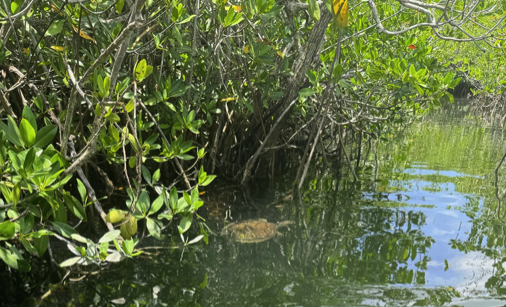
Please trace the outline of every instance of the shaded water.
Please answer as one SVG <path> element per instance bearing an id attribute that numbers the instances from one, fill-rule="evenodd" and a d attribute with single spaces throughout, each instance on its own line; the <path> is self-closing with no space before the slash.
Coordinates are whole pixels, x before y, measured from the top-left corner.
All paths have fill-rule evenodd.
<path id="1" fill-rule="evenodd" d="M 415 124 L 387 144 L 380 144 L 370 151 L 370 157 L 363 170 L 363 183 L 341 182 L 336 192 L 337 182 L 330 168 L 313 175 L 314 179 L 303 194 L 303 210 L 294 202 L 273 202 L 289 186 L 291 177 L 280 178 L 275 189 L 266 188 L 267 183 L 260 183 L 248 191 L 253 203 L 239 191 L 230 192 L 225 204 L 209 201 L 201 212 L 207 218 L 207 225 L 218 234 L 223 224 L 223 218 L 231 213 L 234 221 L 260 217 L 273 221 L 292 220 L 297 223 L 281 230 L 285 236 L 257 244 L 238 244 L 217 235 L 210 235 L 208 246 L 202 243 L 183 252 L 179 249 L 137 258 L 111 267 L 102 273 L 68 285 L 59 296 L 76 305 L 96 305 L 129 303 L 153 306 L 451 306 L 506 306 L 506 278 L 504 266 L 506 236 L 503 223 L 494 218 L 497 203 L 493 181 L 493 170 L 502 156 L 504 140 L 501 132 L 487 128 L 478 119 L 467 116 L 464 107 L 434 112 L 425 122 Z M 56 294 L 45 300 L 47 306 L 59 298 Z"/>

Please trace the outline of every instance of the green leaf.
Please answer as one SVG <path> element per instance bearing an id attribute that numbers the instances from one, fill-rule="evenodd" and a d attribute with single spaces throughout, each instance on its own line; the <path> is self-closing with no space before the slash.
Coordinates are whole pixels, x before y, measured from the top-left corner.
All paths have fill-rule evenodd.
<path id="1" fill-rule="evenodd" d="M 38 131 L 36 137 L 35 142 L 32 146 L 39 148 L 43 148 L 47 146 L 47 145 L 51 143 L 56 134 L 58 129 L 56 125 L 47 125 Z"/>
<path id="2" fill-rule="evenodd" d="M 4 248 L 0 247 L 0 257 L 5 263 L 11 267 L 20 271 L 26 272 L 30 271 L 30 266 L 28 262 L 21 257 Z"/>
<path id="3" fill-rule="evenodd" d="M 161 194 L 160 196 L 156 198 L 154 202 L 153 202 L 149 211 L 148 215 L 154 214 L 154 213 L 158 212 L 163 205 L 164 201 L 163 202 L 163 197 Z"/>
<path id="4" fill-rule="evenodd" d="M 118 0 L 115 4 L 115 9 L 117 13 L 117 14 L 121 14 L 122 11 L 125 3 L 125 0 Z"/>
<path id="5" fill-rule="evenodd" d="M 129 239 L 130 240 L 124 240 L 122 244 L 123 250 L 127 255 L 131 255 L 133 251 L 135 245 L 133 240 Z"/>
<path id="6" fill-rule="evenodd" d="M 85 203 L 87 194 L 86 186 L 85 188 L 84 184 L 80 181 L 82 180 L 77 179 L 78 190 L 81 197 L 82 202 Z"/>
<path id="7" fill-rule="evenodd" d="M 233 8 L 231 7 L 230 7 L 226 16 L 224 20 L 224 27 L 228 27 L 232 23 L 235 12 Z"/>
<path id="8" fill-rule="evenodd" d="M 19 158 L 17 153 L 13 151 L 9 151 L 8 154 L 11 161 L 12 166 L 14 169 L 14 170 L 18 172 L 22 167 L 21 162 Z"/>
<path id="9" fill-rule="evenodd" d="M 26 171 L 32 168 L 32 165 L 35 159 L 35 150 L 36 149 L 32 148 L 27 152 L 23 165 L 23 169 Z"/>
<path id="10" fill-rule="evenodd" d="M 39 238 L 34 238 L 34 246 L 37 251 L 38 255 L 41 256 L 44 254 L 48 247 L 49 237 L 47 236 L 42 236 Z"/>
<path id="11" fill-rule="evenodd" d="M 135 71 L 135 75 L 136 79 L 140 82 L 145 78 L 147 67 L 146 61 L 147 60 L 143 59 L 136 65 Z"/>
<path id="12" fill-rule="evenodd" d="M 25 145 L 21 137 L 21 134 L 14 119 L 9 115 L 8 116 L 8 130 L 11 132 L 9 133 L 15 135 L 15 142 L 13 142 L 14 144 L 25 147 Z"/>
<path id="13" fill-rule="evenodd" d="M 192 221 L 193 218 L 191 214 L 186 214 L 181 220 L 178 226 L 179 233 L 181 234 L 185 232 L 190 228 Z"/>
<path id="14" fill-rule="evenodd" d="M 121 233 L 120 230 L 112 230 L 103 235 L 100 239 L 98 243 L 103 243 L 110 242 L 117 238 L 120 234 Z"/>
<path id="15" fill-rule="evenodd" d="M 152 183 L 154 184 L 158 182 L 159 180 L 161 175 L 160 170 L 161 169 L 157 169 L 153 175 L 152 178 Z"/>
<path id="16" fill-rule="evenodd" d="M 15 0 L 11 2 L 11 10 L 13 14 L 16 14 L 19 10 L 23 3 L 23 0 Z"/>
<path id="17" fill-rule="evenodd" d="M 82 220 L 87 221 L 87 215 L 85 209 L 77 199 L 71 195 L 67 193 L 64 193 L 63 196 L 65 204 L 70 212 L 75 216 L 78 218 Z"/>
<path id="18" fill-rule="evenodd" d="M 74 257 L 66 260 L 60 264 L 60 267 L 68 267 L 76 264 L 82 257 Z"/>
<path id="19" fill-rule="evenodd" d="M 176 211 L 178 203 L 178 193 L 176 188 L 174 187 L 173 187 L 170 192 L 169 200 L 170 204 L 170 205 L 173 211 Z"/>
<path id="20" fill-rule="evenodd" d="M 443 82 L 446 85 L 450 85 L 453 78 L 453 74 L 452 72 L 448 72 L 445 76 Z"/>
<path id="21" fill-rule="evenodd" d="M 111 113 L 105 115 L 105 119 L 106 119 L 112 122 L 119 122 L 121 120 L 119 116 L 115 113 L 111 112 Z"/>
<path id="22" fill-rule="evenodd" d="M 61 19 L 63 20 L 57 20 L 52 23 L 49 27 L 45 34 L 45 36 L 52 36 L 58 34 L 62 31 L 65 20 Z"/>
<path id="23" fill-rule="evenodd" d="M 149 171 L 145 165 L 142 165 L 141 172 L 144 179 L 147 183 L 151 184 L 151 175 Z"/>
<path id="24" fill-rule="evenodd" d="M 5 134 L 6 139 L 10 142 L 14 144 L 14 145 L 21 146 L 20 139 L 21 138 L 18 139 L 13 129 L 10 129 L 10 127 L 1 121 L 0 122 L 0 128 Z"/>
<path id="25" fill-rule="evenodd" d="M 159 240 L 163 239 L 162 238 L 161 232 L 161 228 L 158 221 L 154 220 L 150 218 L 147 218 L 146 223 L 147 228 L 150 234 L 155 238 Z"/>
<path id="26" fill-rule="evenodd" d="M 196 187 L 192 190 L 191 197 L 191 202 L 192 204 L 198 201 L 199 199 L 199 195 L 198 186 Z"/>
<path id="27" fill-rule="evenodd" d="M 23 118 L 21 121 L 20 125 L 20 129 L 21 137 L 26 146 L 29 147 L 34 143 L 36 138 L 36 134 L 35 130 L 29 122 L 29 121 Z"/>
<path id="28" fill-rule="evenodd" d="M 23 118 L 29 121 L 29 122 L 35 131 L 37 131 L 37 125 L 35 116 L 32 111 L 30 107 L 26 106 L 25 106 L 22 113 L 22 118 Z"/>
<path id="29" fill-rule="evenodd" d="M 304 98 L 308 97 L 316 93 L 315 91 L 309 88 L 306 88 L 302 89 L 298 92 L 299 96 L 299 97 Z"/>
<path id="30" fill-rule="evenodd" d="M 173 214 L 169 213 L 161 213 L 163 214 L 159 214 L 158 217 L 159 220 L 164 218 L 168 220 L 168 221 L 172 220 L 173 216 Z"/>
<path id="31" fill-rule="evenodd" d="M 199 185 L 203 186 L 206 186 L 210 184 L 216 177 L 216 175 L 211 175 L 207 176 L 205 181 L 201 184 Z"/>
<path id="32" fill-rule="evenodd" d="M 196 15 L 190 15 L 190 16 L 179 22 L 176 24 L 183 24 L 188 22 L 192 20 Z"/>
<path id="33" fill-rule="evenodd" d="M 140 212 L 143 216 L 146 216 L 147 211 L 150 206 L 150 201 L 148 193 L 146 190 L 143 190 L 140 195 L 136 205 L 136 207 Z"/>
<path id="34" fill-rule="evenodd" d="M 185 191 L 183 191 L 183 197 L 187 204 L 190 205 L 192 204 L 191 198 L 190 198 L 189 194 Z"/>
<path id="35" fill-rule="evenodd" d="M 309 2 L 308 11 L 310 16 L 313 20 L 314 21 L 319 21 L 320 19 L 320 9 L 318 4 L 316 0 L 309 0 Z"/>
<path id="36" fill-rule="evenodd" d="M 10 239 L 14 236 L 15 232 L 15 225 L 13 222 L 7 221 L 6 222 L 0 223 L 0 240 L 6 240 Z"/>
<path id="37" fill-rule="evenodd" d="M 59 222 L 53 222 L 52 224 L 56 231 L 65 237 L 70 238 L 74 234 L 78 234 L 78 232 L 70 226 L 67 224 Z"/>

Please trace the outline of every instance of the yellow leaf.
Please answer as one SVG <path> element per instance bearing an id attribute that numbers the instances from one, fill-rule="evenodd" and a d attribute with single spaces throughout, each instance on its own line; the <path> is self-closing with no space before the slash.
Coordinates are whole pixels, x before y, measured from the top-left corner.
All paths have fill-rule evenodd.
<path id="1" fill-rule="evenodd" d="M 80 31 L 79 30 L 79 29 L 73 25 L 72 26 L 73 28 L 76 33 L 79 31 L 79 35 L 83 38 L 94 42 L 95 44 L 96 42 L 96 41 L 85 33 L 86 32 Z"/>
<path id="2" fill-rule="evenodd" d="M 224 102 L 236 100 L 235 99 L 234 97 L 227 97 L 229 98 L 225 98 L 220 101 L 223 102 Z"/>
<path id="3" fill-rule="evenodd" d="M 282 58 L 284 58 L 284 56 L 283 52 L 279 51 L 277 51 L 277 55 L 278 55 Z"/>
<path id="4" fill-rule="evenodd" d="M 64 47 L 58 46 L 51 46 L 51 47 L 53 50 L 60 51 L 60 52 L 64 51 Z"/>
<path id="5" fill-rule="evenodd" d="M 235 5 L 231 6 L 233 7 L 235 12 L 242 12 L 242 9 L 240 5 Z"/>
<path id="6" fill-rule="evenodd" d="M 23 51 L 23 53 L 28 54 L 29 54 L 29 48 L 24 48 Z"/>
<path id="7" fill-rule="evenodd" d="M 243 50 L 244 50 L 244 53 L 248 54 L 250 52 L 249 48 L 249 44 L 245 46 Z"/>
<path id="8" fill-rule="evenodd" d="M 346 27 L 348 20 L 349 13 L 348 4 L 348 0 L 333 0 L 333 10 L 337 17 L 337 21 L 338 25 L 342 28 Z"/>

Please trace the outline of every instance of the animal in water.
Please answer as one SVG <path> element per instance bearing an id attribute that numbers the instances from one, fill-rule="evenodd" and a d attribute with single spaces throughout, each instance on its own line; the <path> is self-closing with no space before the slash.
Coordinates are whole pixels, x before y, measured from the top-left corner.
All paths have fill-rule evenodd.
<path id="1" fill-rule="evenodd" d="M 282 234 L 278 232 L 278 229 L 282 227 L 287 226 L 293 223 L 292 221 L 285 221 L 277 223 L 273 223 L 269 222 L 265 219 L 252 219 L 234 223 L 229 224 L 223 228 L 221 234 L 224 235 L 228 235 L 235 241 L 241 243 L 256 243 L 263 242 Z"/>

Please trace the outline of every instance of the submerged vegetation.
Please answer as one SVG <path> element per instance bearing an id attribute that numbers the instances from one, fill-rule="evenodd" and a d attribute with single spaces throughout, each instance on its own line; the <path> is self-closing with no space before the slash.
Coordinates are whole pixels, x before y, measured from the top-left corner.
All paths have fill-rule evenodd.
<path id="1" fill-rule="evenodd" d="M 0 209 L 0 257 L 9 268 L 30 272 L 29 255 L 46 257 L 61 267 L 115 262 L 143 253 L 142 241 L 148 237 L 163 240 L 177 232 L 184 246 L 208 240 L 208 229 L 198 211 L 205 203 L 198 196 L 217 176 L 246 185 L 253 177 L 273 177 L 295 159 L 299 164 L 294 187 L 303 187 L 311 161 L 320 158 L 339 177 L 346 171 L 357 180 L 373 141 L 386 141 L 392 133 L 445 102 L 454 102 L 451 92 L 462 80 L 453 71 L 465 72 L 482 81 L 488 93 L 501 95 L 505 84 L 504 74 L 485 74 L 489 62 L 480 58 L 476 63 L 457 49 L 462 44 L 488 50 L 494 59 L 504 59 L 506 4 L 502 1 L 386 1 L 310 0 L 306 2 L 271 0 L 216 1 L 204 0 L 29 1 L 15 0 L 0 7 L 0 100 L 2 119 L 0 123 L 0 163 L 2 170 Z M 68 246 L 67 260 L 53 257 L 51 241 Z M 496 73 L 502 70 L 505 62 L 493 60 Z"/>

